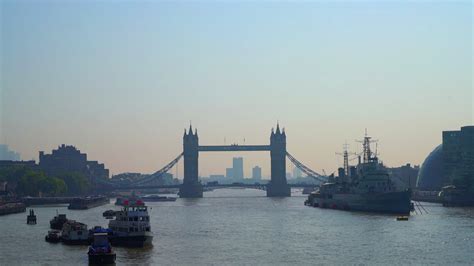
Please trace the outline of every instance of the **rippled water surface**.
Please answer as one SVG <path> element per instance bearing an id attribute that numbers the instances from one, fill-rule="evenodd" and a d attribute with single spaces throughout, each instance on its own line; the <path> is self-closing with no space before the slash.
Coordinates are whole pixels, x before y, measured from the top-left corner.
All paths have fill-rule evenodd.
<path id="1" fill-rule="evenodd" d="M 151 203 L 152 230 L 155 234 L 152 248 L 142 249 L 115 248 L 117 255 L 117 265 L 221 265 L 236 264 L 240 265 L 323 264 L 459 264 L 472 265 L 474 261 L 474 208 L 444 208 L 437 204 L 423 203 L 429 214 L 411 216 L 409 221 L 396 221 L 394 216 L 347 212 L 307 207 L 303 205 L 304 199 L 301 195 L 282 199 L 266 198 L 264 192 L 250 189 L 222 189 L 204 193 L 204 198 L 193 200 L 179 199 L 175 202 L 161 202 Z M 0 246 L 0 265 L 87 265 L 87 246 L 68 246 L 60 244 L 49 244 L 43 240 L 49 228 L 49 220 L 58 212 L 67 214 L 68 218 L 78 220 L 91 226 L 98 225 L 107 226 L 107 220 L 102 217 L 102 212 L 108 209 L 116 209 L 111 199 L 111 204 L 83 211 L 67 210 L 66 206 L 33 207 L 38 217 L 38 225 L 26 225 L 26 213 L 0 216 L 0 231 L 2 239 Z"/>

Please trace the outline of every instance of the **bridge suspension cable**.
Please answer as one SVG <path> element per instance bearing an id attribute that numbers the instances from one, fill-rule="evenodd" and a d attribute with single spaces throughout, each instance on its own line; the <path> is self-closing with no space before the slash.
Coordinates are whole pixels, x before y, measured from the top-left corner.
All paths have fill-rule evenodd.
<path id="1" fill-rule="evenodd" d="M 299 161 L 289 153 L 287 151 L 286 155 L 291 162 L 298 168 L 307 175 L 321 182 L 326 182 L 328 178 L 326 175 L 322 175 L 316 172 L 309 168 Z"/>
<path id="2" fill-rule="evenodd" d="M 183 156 L 183 152 L 176 157 L 176 158 L 166 165 L 161 169 L 150 175 L 142 179 L 133 182 L 133 185 L 142 185 L 158 179 L 159 178 L 164 174 L 168 172 L 171 168 L 175 166 L 182 157 Z"/>

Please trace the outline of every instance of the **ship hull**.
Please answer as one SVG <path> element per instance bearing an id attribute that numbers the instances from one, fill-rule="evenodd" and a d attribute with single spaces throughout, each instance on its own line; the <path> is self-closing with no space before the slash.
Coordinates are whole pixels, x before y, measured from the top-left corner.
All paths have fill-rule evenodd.
<path id="1" fill-rule="evenodd" d="M 145 198 L 145 197 L 141 199 L 145 202 L 172 202 L 176 201 L 176 198 L 171 197 L 155 198 Z"/>
<path id="2" fill-rule="evenodd" d="M 108 253 L 104 254 L 90 254 L 88 255 L 89 261 L 89 265 L 94 265 L 115 264 L 116 256 L 116 254 L 114 253 Z"/>
<path id="3" fill-rule="evenodd" d="M 139 236 L 110 236 L 109 239 L 110 243 L 114 246 L 129 247 L 138 247 L 138 248 L 142 247 L 151 246 L 152 244 L 153 236 L 149 235 L 141 235 Z"/>
<path id="4" fill-rule="evenodd" d="M 308 199 L 307 204 L 315 207 L 337 209 L 352 211 L 374 212 L 381 213 L 385 213 L 405 215 L 409 215 L 411 208 L 411 193 L 408 191 L 404 191 L 400 192 L 375 193 L 357 194 L 333 194 L 324 196 L 315 194 L 311 194 Z"/>

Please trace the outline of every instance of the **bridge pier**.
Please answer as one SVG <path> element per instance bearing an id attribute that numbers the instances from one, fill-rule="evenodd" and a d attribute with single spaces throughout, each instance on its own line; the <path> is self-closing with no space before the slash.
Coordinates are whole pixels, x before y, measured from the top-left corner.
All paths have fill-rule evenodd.
<path id="1" fill-rule="evenodd" d="M 266 189 L 266 193 L 267 197 L 290 197 L 291 195 L 291 189 L 289 185 L 288 184 L 280 183 L 281 184 L 269 182 Z"/>
<path id="2" fill-rule="evenodd" d="M 181 185 L 179 192 L 179 197 L 182 198 L 202 198 L 203 196 L 203 188 L 202 184 L 198 182 L 199 183 L 189 184 L 191 183 Z"/>
<path id="3" fill-rule="evenodd" d="M 183 138 L 183 146 L 184 168 L 184 178 L 183 183 L 180 188 L 179 195 L 180 198 L 203 198 L 203 188 L 201 184 L 198 179 L 198 153 L 199 155 L 198 147 L 199 147 L 197 131 L 194 134 L 190 125 L 188 135 L 185 130 Z"/>
<path id="4" fill-rule="evenodd" d="M 287 182 L 286 177 L 286 135 L 284 129 L 281 133 L 278 123 L 277 126 L 276 133 L 272 131 L 270 139 L 270 146 L 271 168 L 271 180 L 267 186 L 267 197 L 291 197 L 291 191 L 290 187 Z"/>

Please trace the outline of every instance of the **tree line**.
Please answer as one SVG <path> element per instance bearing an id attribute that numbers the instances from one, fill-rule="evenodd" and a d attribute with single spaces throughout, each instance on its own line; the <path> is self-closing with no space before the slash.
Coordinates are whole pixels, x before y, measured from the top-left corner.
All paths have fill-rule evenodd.
<path id="1" fill-rule="evenodd" d="M 0 167 L 0 182 L 8 181 L 8 186 L 13 186 L 16 194 L 20 196 L 68 196 L 85 194 L 91 189 L 91 185 L 88 179 L 84 174 L 76 172 L 67 172 L 61 173 L 55 176 L 48 176 L 42 171 L 23 166 Z"/>

